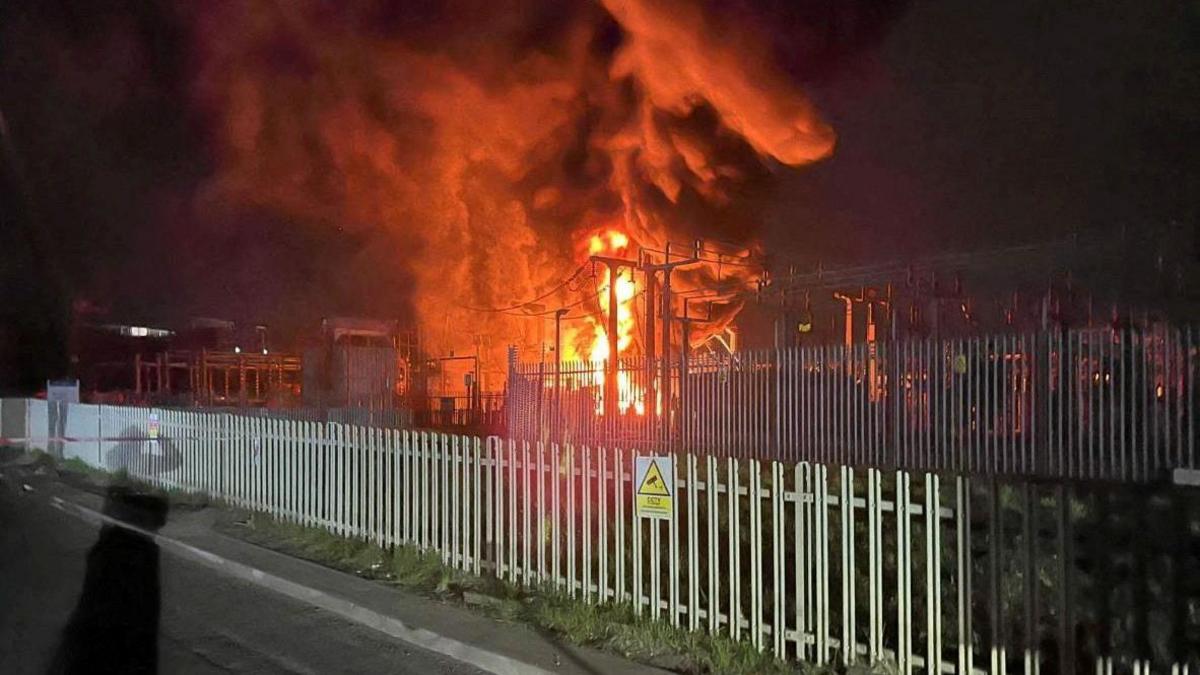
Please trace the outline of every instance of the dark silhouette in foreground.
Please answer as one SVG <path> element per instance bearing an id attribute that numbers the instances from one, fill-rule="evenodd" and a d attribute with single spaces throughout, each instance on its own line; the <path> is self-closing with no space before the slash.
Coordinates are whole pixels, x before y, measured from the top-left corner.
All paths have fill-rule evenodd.
<path id="1" fill-rule="evenodd" d="M 89 552 L 85 579 L 79 602 L 64 630 L 60 646 L 49 669 L 49 673 L 152 673 L 157 671 L 157 643 L 160 608 L 160 579 L 158 547 L 150 536 L 122 527 L 107 525 L 102 528 L 98 541 Z M 164 524 L 168 506 L 163 498 L 139 493 L 130 487 L 114 486 L 109 488 L 104 510 L 106 514 L 149 531 L 157 530 Z"/>

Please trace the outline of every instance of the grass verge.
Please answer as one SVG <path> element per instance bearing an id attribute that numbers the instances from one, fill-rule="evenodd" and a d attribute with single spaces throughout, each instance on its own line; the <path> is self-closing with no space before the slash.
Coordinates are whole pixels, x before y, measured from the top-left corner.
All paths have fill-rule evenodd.
<path id="1" fill-rule="evenodd" d="M 43 453 L 36 453 L 55 467 L 61 480 L 76 488 L 104 496 L 111 487 L 126 488 L 139 494 L 163 499 L 170 509 L 196 510 L 206 508 L 213 502 L 205 495 L 192 493 L 180 490 L 159 488 L 131 478 L 125 470 L 110 472 L 96 468 L 77 458 L 71 458 L 55 462 L 50 456 Z"/>
<path id="2" fill-rule="evenodd" d="M 480 577 L 443 565 L 438 556 L 405 546 L 386 549 L 364 541 L 349 539 L 315 528 L 277 521 L 267 514 L 231 510 L 218 524 L 218 528 L 241 539 L 344 571 L 443 600 L 467 605 L 497 619 L 526 623 L 540 631 L 548 631 L 572 643 L 607 650 L 639 662 L 682 673 L 805 673 L 834 672 L 789 663 L 757 650 L 750 644 L 700 632 L 694 632 L 635 615 L 630 606 L 609 604 L 588 604 L 554 591 L 525 588 L 490 577 Z"/>
<path id="3" fill-rule="evenodd" d="M 229 508 L 204 496 L 151 487 L 129 477 L 124 471 L 109 473 L 75 458 L 58 462 L 41 453 L 36 464 L 54 468 L 61 480 L 78 488 L 101 494 L 111 486 L 127 487 L 166 499 L 170 507 L 192 509 L 221 506 L 215 525 L 219 531 L 261 546 L 443 601 L 464 605 L 498 620 L 523 623 L 571 643 L 606 650 L 638 662 L 681 673 L 773 674 L 800 673 L 809 674 L 847 672 L 861 675 L 893 672 L 887 665 L 846 670 L 785 662 L 744 642 L 675 627 L 637 615 L 626 604 L 588 604 L 551 589 L 522 587 L 488 576 L 478 576 L 444 565 L 437 555 L 406 546 L 383 548 L 365 541 L 339 536 L 326 530 L 278 521 L 268 514 Z"/>

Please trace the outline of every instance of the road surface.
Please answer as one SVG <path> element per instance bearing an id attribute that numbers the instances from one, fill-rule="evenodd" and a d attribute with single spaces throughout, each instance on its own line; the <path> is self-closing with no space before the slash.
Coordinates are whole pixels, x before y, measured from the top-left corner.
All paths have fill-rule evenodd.
<path id="1" fill-rule="evenodd" d="M 244 673 L 479 673 L 476 669 L 407 644 L 299 602 L 222 575 L 206 567 L 158 551 L 153 542 L 116 527 L 103 531 L 52 507 L 38 492 L 28 493 L 10 475 L 0 479 L 0 672 L 9 675 L 69 670 L 72 663 L 87 672 Z"/>

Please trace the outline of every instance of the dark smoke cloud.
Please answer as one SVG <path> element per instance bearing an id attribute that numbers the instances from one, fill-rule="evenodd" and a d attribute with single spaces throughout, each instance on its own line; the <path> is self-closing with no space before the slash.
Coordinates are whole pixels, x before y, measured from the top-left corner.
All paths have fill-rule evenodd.
<path id="1" fill-rule="evenodd" d="M 559 282 L 592 232 L 614 227 L 628 233 L 636 244 L 661 248 L 667 241 L 714 235 L 756 249 L 755 196 L 774 163 L 797 165 L 822 159 L 834 149 L 834 133 L 761 42 L 753 21 L 731 22 L 703 4 L 661 0 L 611 1 L 602 5 L 529 2 L 499 9 L 480 2 L 445 2 L 418 22 L 397 21 L 374 5 L 214 3 L 197 7 L 190 19 L 196 46 L 193 98 L 214 120 L 215 171 L 196 204 L 204 211 L 253 206 L 317 228 L 337 224 L 392 251 L 396 266 L 412 274 L 411 310 L 434 348 L 465 347 L 484 334 L 498 345 L 524 342 L 529 322 L 465 308 L 509 305 Z M 742 291 L 752 279 L 744 272 L 739 279 Z"/>
<path id="2" fill-rule="evenodd" d="M 835 136 L 797 83 L 822 76 L 876 39 L 893 15 L 875 3 L 829 3 L 563 2 L 559 0 L 410 2 L 162 2 L 10 2 L 0 12 L 3 27 L 2 97 L 30 189 L 70 292 L 111 304 L 121 317 L 177 319 L 197 314 L 253 318 L 296 329 L 312 325 L 321 314 L 358 313 L 418 320 L 434 344 L 452 348 L 485 333 L 498 345 L 524 339 L 529 323 L 464 312 L 462 306 L 499 306 L 537 294 L 572 268 L 580 234 L 619 225 L 645 246 L 705 235 L 756 248 L 761 209 L 779 165 L 817 161 L 832 151 Z"/>

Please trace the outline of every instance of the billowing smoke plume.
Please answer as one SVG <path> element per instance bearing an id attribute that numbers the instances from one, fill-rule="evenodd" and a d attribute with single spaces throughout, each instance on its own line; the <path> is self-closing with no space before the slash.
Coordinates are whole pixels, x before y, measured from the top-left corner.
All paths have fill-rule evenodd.
<path id="1" fill-rule="evenodd" d="M 615 227 L 633 240 L 628 253 L 709 236 L 755 252 L 754 209 L 745 204 L 774 161 L 797 166 L 830 154 L 835 136 L 800 90 L 773 63 L 750 27 L 716 20 L 698 5 L 677 0 L 606 0 L 602 6 L 553 0 L 517 2 L 500 9 L 488 2 L 451 2 L 424 10 L 378 3 L 236 1 L 196 3 L 193 96 L 211 121 L 217 170 L 197 199 L 197 208 L 207 214 L 261 209 L 293 220 L 301 227 L 343 228 L 349 236 L 368 232 L 367 245 L 387 248 L 399 283 L 410 283 L 411 309 L 431 350 L 533 344 L 543 323 L 520 317 L 583 301 L 597 289 L 587 272 L 530 308 L 517 304 L 546 294 L 578 267 L 591 234 Z M 737 293 L 753 285 L 753 266 L 711 265 L 679 274 L 680 287 L 722 290 L 717 314 L 727 318 L 738 309 Z M 379 306 L 379 315 L 401 315 L 407 308 Z"/>

